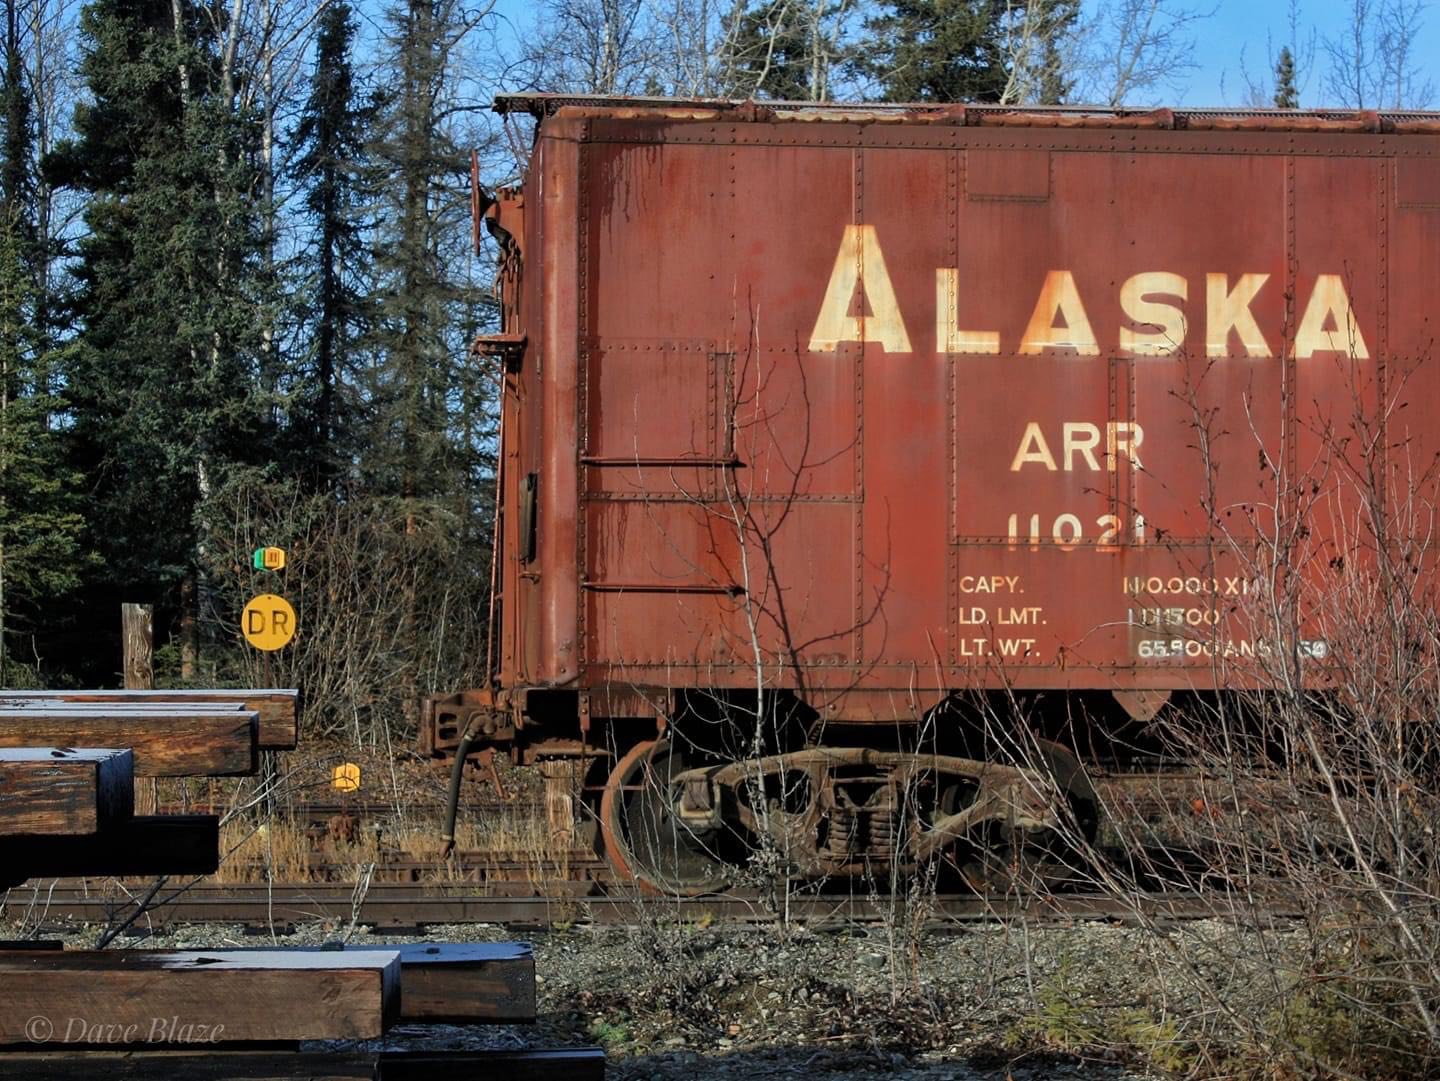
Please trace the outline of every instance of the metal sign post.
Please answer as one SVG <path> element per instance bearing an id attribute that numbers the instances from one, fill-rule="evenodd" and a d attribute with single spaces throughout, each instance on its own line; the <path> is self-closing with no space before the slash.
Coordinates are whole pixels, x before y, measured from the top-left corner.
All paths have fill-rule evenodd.
<path id="1" fill-rule="evenodd" d="M 293 639 L 298 628 L 296 611 L 282 596 L 266 592 L 251 598 L 241 612 L 241 632 L 248 644 L 262 652 L 262 680 L 267 688 L 276 686 L 272 668 L 272 654 L 288 645 Z M 261 772 L 266 812 L 273 812 L 278 776 L 274 752 L 262 752 Z M 252 566 L 259 571 L 281 571 L 286 565 L 286 552 L 278 547 L 261 547 L 252 552 Z"/>

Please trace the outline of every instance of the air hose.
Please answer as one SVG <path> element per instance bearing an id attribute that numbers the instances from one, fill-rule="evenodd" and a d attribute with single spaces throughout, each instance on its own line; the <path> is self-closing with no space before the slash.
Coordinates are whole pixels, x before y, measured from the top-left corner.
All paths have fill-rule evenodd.
<path id="1" fill-rule="evenodd" d="M 442 858 L 448 858 L 454 848 L 459 796 L 466 758 L 475 737 L 474 730 L 478 713 L 472 715 L 461 737 L 456 752 L 456 756 L 451 772 L 447 800 L 445 828 L 442 838 L 444 845 Z"/>

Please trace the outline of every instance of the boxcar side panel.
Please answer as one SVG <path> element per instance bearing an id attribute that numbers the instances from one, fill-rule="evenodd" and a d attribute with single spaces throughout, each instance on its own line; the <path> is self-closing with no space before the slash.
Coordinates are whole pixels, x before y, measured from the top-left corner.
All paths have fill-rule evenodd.
<path id="1" fill-rule="evenodd" d="M 1181 688 L 1213 684 L 1216 658 L 1257 648 L 1245 609 L 1267 586 L 1237 554 L 1303 503 L 1320 510 L 1310 555 L 1336 549 L 1365 448 L 1390 443 L 1392 470 L 1433 473 L 1437 450 L 1429 291 L 1440 274 L 1440 198 L 1434 137 L 1251 132 L 992 130 L 959 126 L 597 117 L 564 110 L 541 125 L 543 310 L 539 316 L 542 414 L 539 604 L 522 617 L 543 624 L 532 667 L 548 683 L 746 686 L 758 656 L 783 682 L 837 690 L 984 686 Z"/>

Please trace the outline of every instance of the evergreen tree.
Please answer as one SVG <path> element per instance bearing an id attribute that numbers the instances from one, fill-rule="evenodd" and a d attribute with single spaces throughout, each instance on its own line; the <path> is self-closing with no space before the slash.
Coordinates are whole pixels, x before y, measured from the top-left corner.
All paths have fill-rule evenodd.
<path id="1" fill-rule="evenodd" d="M 1031 79 L 1035 104 L 1050 106 L 1064 104 L 1075 83 L 1067 74 L 1063 45 L 1067 38 L 1074 33 L 1080 14 L 1080 0 L 1030 0 L 1037 9 L 1034 18 L 1038 47 L 1034 49 L 1033 71 Z"/>
<path id="2" fill-rule="evenodd" d="M 13 642 L 21 635 L 32 639 L 48 629 L 39 618 L 42 609 L 57 607 L 59 599 L 79 586 L 84 559 L 80 541 L 83 523 L 78 507 L 79 477 L 64 464 L 61 435 L 50 422 L 59 405 L 49 391 L 61 355 L 46 347 L 43 335 L 35 328 L 34 277 L 25 257 L 29 242 L 13 210 L 0 208 L 0 678 L 8 682 L 15 678 Z M 33 657 L 38 651 L 32 648 L 23 653 Z"/>
<path id="3" fill-rule="evenodd" d="M 883 100 L 895 102 L 999 102 L 1008 84 L 1008 61 L 1002 22 L 1008 11 L 1006 0 L 889 0 L 881 5 L 881 13 L 865 20 L 866 44 L 859 52 L 858 71 L 879 81 Z"/>
<path id="4" fill-rule="evenodd" d="M 1282 46 L 1276 65 L 1274 102 L 1275 108 L 1286 109 L 1299 109 L 1299 95 L 1296 83 L 1296 67 L 1293 53 L 1288 46 Z"/>
<path id="5" fill-rule="evenodd" d="M 4 72 L 0 79 L 4 133 L 3 159 L 0 163 L 0 199 L 9 215 L 4 227 L 22 232 L 24 248 L 34 240 L 32 212 L 35 193 L 34 128 L 32 115 L 33 101 L 25 76 L 26 66 L 21 44 L 20 14 L 16 0 L 3 0 L 4 33 L 3 48 Z M 21 251 L 21 258 L 28 263 L 31 257 L 29 251 Z"/>
<path id="6" fill-rule="evenodd" d="M 458 273 L 469 263 L 461 243 L 467 238 L 469 157 L 456 143 L 447 119 L 457 110 L 452 96 L 454 51 L 465 35 L 464 11 L 458 0 L 395 0 L 387 11 L 389 69 L 394 81 L 381 106 L 372 157 L 383 178 L 376 185 L 382 222 L 375 256 L 378 299 L 370 345 L 378 355 L 370 384 L 364 453 L 359 464 L 362 481 L 369 496 L 396 499 L 403 512 L 403 534 L 419 543 L 422 534 L 439 528 L 458 541 L 446 582 L 434 582 L 437 592 L 458 583 L 480 583 L 488 552 L 486 533 L 490 495 L 484 449 L 472 436 L 475 409 L 483 407 L 484 392 L 476 393 L 477 366 L 472 365 L 456 329 L 472 326 L 482 298 Z M 412 716 L 425 652 L 424 586 L 409 585 L 395 641 L 402 703 Z"/>
<path id="7" fill-rule="evenodd" d="M 47 334 L 47 298 L 41 294 L 43 249 L 39 238 L 33 97 L 28 84 L 19 5 L 13 0 L 5 0 L 0 10 L 4 72 L 0 79 L 0 113 L 4 126 L 0 163 L 0 680 L 25 679 L 14 658 L 39 656 L 36 639 L 45 639 L 47 648 L 66 595 L 78 586 L 84 561 L 79 539 L 82 525 L 76 502 L 78 479 L 65 465 L 62 435 L 52 421 L 59 406 L 52 393 L 62 356 L 51 347 Z M 29 639 L 28 649 L 18 649 L 21 639 Z"/>
<path id="8" fill-rule="evenodd" d="M 375 255 L 379 299 L 371 344 L 381 355 L 370 390 L 372 400 L 366 462 L 369 490 L 419 500 L 455 491 L 456 448 L 450 439 L 452 392 L 466 362 L 462 344 L 458 357 L 452 331 L 480 299 L 455 277 L 447 243 L 467 234 L 468 202 L 459 186 L 468 185 L 469 155 L 456 144 L 443 120 L 459 12 L 455 0 L 398 0 L 389 13 L 395 82 L 382 106 L 378 121 L 379 137 L 370 149 L 383 178 L 377 185 L 382 226 Z"/>
<path id="9" fill-rule="evenodd" d="M 75 111 L 74 135 L 46 161 L 53 179 L 88 196 L 85 218 L 90 230 L 79 246 L 75 313 L 80 329 L 67 392 L 77 465 L 88 477 L 105 573 L 92 587 L 92 603 L 126 599 L 172 600 L 199 571 L 204 501 L 226 483 L 233 467 L 268 459 L 270 433 L 263 427 L 255 387 L 261 312 L 255 274 L 262 246 L 256 210 L 255 124 L 235 110 L 214 36 L 224 25 L 218 10 L 201 10 L 188 0 L 94 0 L 79 20 L 85 44 L 80 69 L 90 95 Z M 204 604 L 203 579 L 199 591 L 185 591 Z"/>
<path id="10" fill-rule="evenodd" d="M 726 56 L 722 68 L 726 76 L 728 95 L 795 101 L 808 100 L 812 98 L 808 34 L 795 5 L 778 0 L 770 0 L 751 6 L 741 1 L 736 7 L 725 47 Z"/>
<path id="11" fill-rule="evenodd" d="M 311 299 L 301 307 L 301 318 L 312 329 L 311 362 L 301 376 L 293 452 L 304 470 L 323 486 L 334 483 L 341 463 L 355 451 L 351 435 L 357 406 L 353 399 L 361 344 L 370 324 L 371 259 L 362 222 L 366 144 L 375 111 L 372 103 L 360 102 L 351 60 L 356 24 L 349 4 L 333 3 L 322 14 L 316 46 L 316 65 L 310 92 L 295 135 L 300 152 L 293 169 L 304 190 L 303 205 L 310 218 L 313 238 L 305 258 L 305 292 Z"/>

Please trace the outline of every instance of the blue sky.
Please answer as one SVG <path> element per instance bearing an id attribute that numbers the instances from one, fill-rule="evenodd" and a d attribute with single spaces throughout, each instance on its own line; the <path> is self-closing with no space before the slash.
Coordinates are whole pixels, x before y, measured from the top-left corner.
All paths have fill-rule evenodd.
<path id="1" fill-rule="evenodd" d="M 1168 0 L 1177 9 L 1215 13 L 1191 25 L 1197 68 L 1175 81 L 1175 90 L 1161 94 L 1166 104 L 1192 106 L 1245 104 L 1245 82 L 1241 61 L 1256 81 L 1268 80 L 1269 55 L 1289 39 L 1289 0 Z M 1313 68 L 1306 86 L 1302 86 L 1302 105 L 1322 105 L 1323 75 L 1327 63 L 1322 38 L 1338 35 L 1346 24 L 1350 0 L 1301 0 L 1302 37 L 1308 37 L 1308 26 L 1318 33 Z M 1424 27 L 1415 46 L 1415 58 L 1440 81 L 1440 0 L 1424 12 Z M 537 5 L 527 0 L 497 0 L 496 11 L 506 17 L 512 25 L 522 28 L 529 24 Z M 1084 0 L 1087 13 L 1093 11 L 1098 0 Z M 1439 101 L 1431 103 L 1431 108 L 1440 107 Z"/>
<path id="2" fill-rule="evenodd" d="M 1200 66 L 1185 81 L 1184 92 L 1177 95 L 1173 103 L 1194 106 L 1243 104 L 1244 87 L 1240 59 L 1243 48 L 1246 66 L 1257 80 L 1267 66 L 1267 32 L 1272 38 L 1275 51 L 1289 38 L 1288 0 L 1217 0 L 1210 4 L 1182 1 L 1182 5 L 1203 11 L 1216 8 L 1214 16 L 1195 26 L 1196 59 Z M 1350 4 L 1343 0 L 1311 0 L 1301 6 L 1302 23 L 1312 24 L 1321 37 L 1338 35 L 1346 25 Z M 1423 15 L 1424 26 L 1415 47 L 1415 58 L 1435 77 L 1440 75 L 1440 6 L 1429 7 Z M 1321 95 L 1321 80 L 1327 62 L 1322 41 L 1316 46 L 1315 71 L 1307 88 L 1302 88 L 1302 105 L 1315 104 Z"/>

